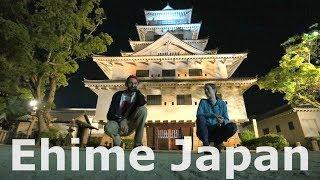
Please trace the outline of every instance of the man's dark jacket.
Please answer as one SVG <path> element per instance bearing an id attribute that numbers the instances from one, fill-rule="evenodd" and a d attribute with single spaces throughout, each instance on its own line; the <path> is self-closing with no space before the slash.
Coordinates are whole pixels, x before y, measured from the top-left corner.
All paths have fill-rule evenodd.
<path id="1" fill-rule="evenodd" d="M 122 94 L 125 91 L 118 91 L 113 95 L 112 99 L 107 115 L 107 119 L 113 121 L 120 122 L 122 119 L 120 113 L 120 102 Z M 130 108 L 128 116 L 129 116 L 135 111 L 137 107 L 143 106 L 147 103 L 143 94 L 138 90 L 136 92 L 136 97 L 135 101 L 128 107 Z M 126 118 L 125 116 L 124 118 Z"/>

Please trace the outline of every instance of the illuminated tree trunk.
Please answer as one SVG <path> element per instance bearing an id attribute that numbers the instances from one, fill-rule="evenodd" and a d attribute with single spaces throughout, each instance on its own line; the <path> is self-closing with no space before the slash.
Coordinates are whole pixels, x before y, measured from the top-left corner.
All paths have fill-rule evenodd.
<path id="1" fill-rule="evenodd" d="M 47 102 L 47 106 L 44 110 L 44 115 L 46 122 L 47 126 L 49 126 L 50 122 L 51 122 L 52 118 L 50 113 L 52 108 L 54 104 L 54 100 L 57 88 L 57 76 L 52 76 L 50 79 L 50 88 L 48 97 Z"/>

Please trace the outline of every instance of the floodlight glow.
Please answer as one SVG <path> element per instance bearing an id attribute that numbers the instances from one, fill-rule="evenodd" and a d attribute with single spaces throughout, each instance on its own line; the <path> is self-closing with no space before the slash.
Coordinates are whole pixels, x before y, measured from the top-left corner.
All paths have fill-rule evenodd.
<path id="1" fill-rule="evenodd" d="M 315 31 L 312 33 L 312 35 L 317 36 L 319 35 L 319 32 Z"/>
<path id="2" fill-rule="evenodd" d="M 39 103 L 35 100 L 31 100 L 29 104 L 30 106 L 34 107 Z"/>

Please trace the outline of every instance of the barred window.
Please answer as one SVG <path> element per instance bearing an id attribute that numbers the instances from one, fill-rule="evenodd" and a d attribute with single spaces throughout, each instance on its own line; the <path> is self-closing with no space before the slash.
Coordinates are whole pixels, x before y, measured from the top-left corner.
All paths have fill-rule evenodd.
<path id="1" fill-rule="evenodd" d="M 192 101 L 191 94 L 187 94 L 189 95 L 177 95 L 177 105 L 192 105 Z"/>
<path id="2" fill-rule="evenodd" d="M 147 105 L 161 105 L 162 103 L 162 96 L 160 95 L 147 95 Z"/>
<path id="3" fill-rule="evenodd" d="M 166 70 L 162 70 L 162 76 L 165 77 L 174 77 L 175 75 L 175 69 L 168 69 Z"/>
<path id="4" fill-rule="evenodd" d="M 139 77 L 149 77 L 149 70 L 136 70 L 136 76 Z"/>
<path id="5" fill-rule="evenodd" d="M 100 120 L 98 124 L 98 129 L 103 129 L 104 125 L 104 121 L 102 120 Z"/>
<path id="6" fill-rule="evenodd" d="M 269 128 L 265 128 L 264 130 L 263 128 L 263 134 L 265 135 L 269 134 Z"/>
<path id="7" fill-rule="evenodd" d="M 189 76 L 202 76 L 202 69 L 189 69 Z"/>
<path id="8" fill-rule="evenodd" d="M 153 41 L 154 40 L 155 40 L 159 39 L 162 35 L 155 34 L 154 37 Z"/>
<path id="9" fill-rule="evenodd" d="M 183 34 L 175 34 L 173 35 L 179 39 L 183 40 L 184 36 Z"/>
<path id="10" fill-rule="evenodd" d="M 294 125 L 292 121 L 290 122 L 288 122 L 289 129 L 292 130 L 294 129 Z"/>

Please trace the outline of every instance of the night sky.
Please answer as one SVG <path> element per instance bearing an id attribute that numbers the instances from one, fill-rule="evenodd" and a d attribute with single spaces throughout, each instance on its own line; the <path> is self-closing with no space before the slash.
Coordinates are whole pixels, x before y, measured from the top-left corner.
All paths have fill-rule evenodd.
<path id="1" fill-rule="evenodd" d="M 290 37 L 308 30 L 308 27 L 315 23 L 320 22 L 320 11 L 316 1 L 272 0 L 254 0 L 250 1 L 230 0 L 192 0 L 161 1 L 151 0 L 130 0 L 126 1 L 116 0 L 102 0 L 102 5 L 106 11 L 107 21 L 100 27 L 99 31 L 107 32 L 111 35 L 114 41 L 105 55 L 116 56 L 120 55 L 120 50 L 127 51 L 132 51 L 128 42 L 129 38 L 133 40 L 138 40 L 138 35 L 136 31 L 135 24 L 145 24 L 144 13 L 144 9 L 149 10 L 159 10 L 166 6 L 167 2 L 175 9 L 180 9 L 193 7 L 192 22 L 202 22 L 199 38 L 210 38 L 206 49 L 218 48 L 220 53 L 249 52 L 248 56 L 233 75 L 233 77 L 252 77 L 256 76 L 260 77 L 264 75 L 274 67 L 276 67 L 283 53 L 283 48 L 279 45 Z M 79 62 L 80 67 L 77 73 L 70 76 L 69 82 L 69 86 L 59 89 L 56 96 L 56 102 L 57 108 L 79 107 L 88 108 L 95 108 L 97 96 L 82 83 L 83 78 L 90 79 L 106 79 L 106 77 L 96 64 L 90 58 Z M 258 115 L 287 103 L 282 99 L 282 94 L 274 94 L 268 91 L 259 90 L 258 86 L 252 86 L 244 95 L 248 115 Z"/>

